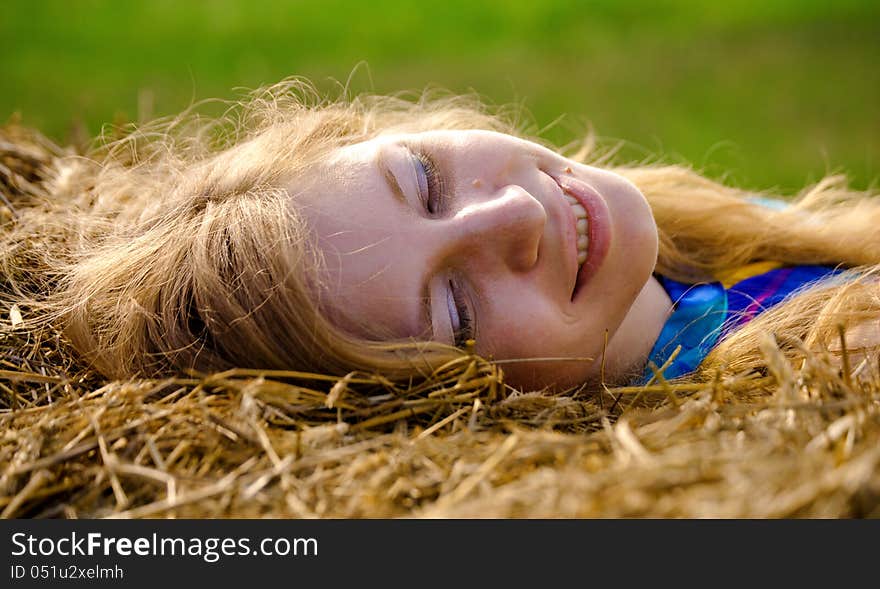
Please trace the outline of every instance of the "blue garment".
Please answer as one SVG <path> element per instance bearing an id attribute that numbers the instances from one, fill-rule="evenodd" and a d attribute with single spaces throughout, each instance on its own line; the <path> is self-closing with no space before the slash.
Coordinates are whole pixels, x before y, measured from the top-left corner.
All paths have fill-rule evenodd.
<path id="1" fill-rule="evenodd" d="M 659 368 L 664 364 L 679 344 L 683 347 L 674 360 L 663 372 L 664 378 L 673 378 L 694 371 L 716 343 L 763 311 L 781 302 L 789 295 L 812 282 L 828 278 L 843 272 L 845 268 L 822 265 L 804 265 L 800 266 L 784 266 L 760 273 L 740 281 L 727 288 L 719 281 L 690 284 L 680 282 L 659 274 L 655 275 L 673 302 L 673 312 L 664 325 L 648 358 Z M 654 374 L 647 362 L 639 384 L 646 384 Z"/>
<path id="2" fill-rule="evenodd" d="M 779 303 L 792 293 L 811 282 L 824 279 L 844 271 L 844 269 L 830 266 L 812 265 L 779 267 L 749 276 L 726 287 L 721 281 L 688 284 L 655 274 L 673 302 L 673 312 L 663 327 L 648 358 L 660 369 L 679 344 L 683 347 L 670 365 L 663 372 L 664 378 L 672 378 L 694 371 L 717 342 L 761 312 Z M 784 200 L 753 195 L 746 199 L 771 209 L 782 210 L 790 205 Z M 646 384 L 654 374 L 647 362 L 639 384 Z"/>

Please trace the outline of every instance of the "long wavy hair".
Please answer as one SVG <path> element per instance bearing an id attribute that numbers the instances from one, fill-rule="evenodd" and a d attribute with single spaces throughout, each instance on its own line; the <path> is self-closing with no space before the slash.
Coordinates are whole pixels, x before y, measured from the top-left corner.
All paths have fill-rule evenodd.
<path id="1" fill-rule="evenodd" d="M 238 367 L 297 370 L 341 376 L 352 371 L 378 372 L 391 379 L 409 379 L 464 353 L 439 343 L 415 341 L 369 341 L 347 334 L 328 321 L 324 302 L 313 294 L 321 261 L 297 212 L 296 195 L 283 188 L 339 147 L 389 133 L 447 129 L 489 129 L 536 140 L 514 110 L 490 110 L 475 97 L 423 94 L 414 98 L 368 95 L 327 99 L 302 80 L 293 79 L 253 92 L 216 118 L 198 115 L 198 104 L 180 115 L 129 128 L 98 140 L 81 156 L 58 149 L 52 165 L 14 205 L 15 214 L 4 221 L 0 241 L 4 306 L 18 305 L 26 325 L 57 324 L 76 351 L 107 378 L 162 375 L 192 369 L 207 373 Z M 660 241 L 656 272 L 685 281 L 714 280 L 718 273 L 753 261 L 772 260 L 795 264 L 833 264 L 852 269 L 842 279 L 820 282 L 762 314 L 721 341 L 688 380 L 703 380 L 746 371 L 765 372 L 762 338 L 772 332 L 791 361 L 809 349 L 828 347 L 839 335 L 838 324 L 849 327 L 880 316 L 877 282 L 865 280 L 880 269 L 880 203 L 875 193 L 850 189 L 843 175 L 828 176 L 794 196 L 785 210 L 766 209 L 747 198 L 756 194 L 722 184 L 685 165 L 644 162 L 613 164 L 613 150 L 601 153 L 590 132 L 581 143 L 555 149 L 580 162 L 604 167 L 631 180 L 646 195 L 658 226 Z"/>

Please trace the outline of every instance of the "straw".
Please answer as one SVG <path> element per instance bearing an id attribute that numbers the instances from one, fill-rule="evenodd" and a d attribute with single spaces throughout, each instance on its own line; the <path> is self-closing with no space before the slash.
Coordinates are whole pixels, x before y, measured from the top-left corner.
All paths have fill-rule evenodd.
<path id="1" fill-rule="evenodd" d="M 664 367 L 652 366 L 655 377 L 648 386 L 599 387 L 614 403 L 580 392 L 515 391 L 504 380 L 503 366 L 470 353 L 420 380 L 398 384 L 383 374 L 355 373 L 339 375 L 243 368 L 215 374 L 169 375 L 165 378 L 108 381 L 84 365 L 66 344 L 61 331 L 27 328 L 27 309 L 0 309 L 0 516 L 7 518 L 454 517 L 880 517 L 880 374 L 875 356 L 853 368 L 848 355 L 837 365 L 824 353 L 808 353 L 793 366 L 770 336 L 761 344 L 769 374 L 717 375 L 711 383 L 678 383 L 663 377 Z M 39 192 L 39 178 L 57 153 L 22 134 L 0 146 L 0 187 L 10 220 L 22 195 Z"/>

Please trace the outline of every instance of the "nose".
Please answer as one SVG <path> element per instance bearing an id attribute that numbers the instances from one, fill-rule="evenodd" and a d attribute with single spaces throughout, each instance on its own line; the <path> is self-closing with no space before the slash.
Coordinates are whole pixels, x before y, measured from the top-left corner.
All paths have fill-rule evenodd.
<path id="1" fill-rule="evenodd" d="M 478 260 L 484 263 L 505 265 L 513 272 L 526 272 L 536 264 L 547 216 L 543 205 L 525 189 L 517 185 L 507 185 L 487 196 L 475 196 L 472 201 L 458 209 L 444 229 L 445 244 L 449 254 L 461 256 L 472 262 Z"/>

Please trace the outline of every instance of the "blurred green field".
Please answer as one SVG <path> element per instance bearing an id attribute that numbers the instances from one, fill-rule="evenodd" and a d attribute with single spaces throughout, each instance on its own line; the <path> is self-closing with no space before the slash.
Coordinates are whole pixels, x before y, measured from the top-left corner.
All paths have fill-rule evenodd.
<path id="1" fill-rule="evenodd" d="M 520 102 L 531 112 L 544 137 L 561 144 L 573 140 L 589 120 L 603 140 L 628 142 L 621 155 L 637 159 L 660 155 L 664 161 L 688 162 L 735 185 L 792 192 L 830 171 L 847 171 L 856 187 L 876 186 L 880 171 L 880 3 L 875 0 L 731 0 L 723 3 L 688 0 L 591 1 L 545 0 L 538 2 L 448 0 L 442 3 L 248 0 L 118 2 L 3 0 L 0 19 L 0 121 L 18 111 L 23 121 L 65 142 L 77 123 L 95 134 L 105 122 L 178 112 L 192 101 L 210 97 L 235 98 L 237 87 L 257 87 L 291 75 L 306 75 L 322 88 L 333 88 L 332 79 L 346 81 L 360 62 L 352 81 L 353 89 L 392 92 L 437 86 L 455 91 L 476 91 L 494 104 Z"/>

